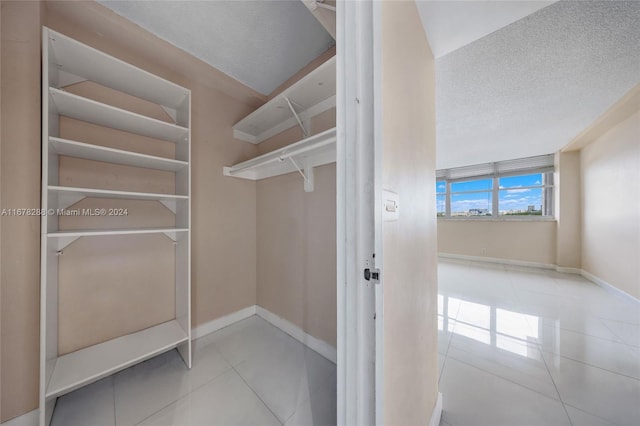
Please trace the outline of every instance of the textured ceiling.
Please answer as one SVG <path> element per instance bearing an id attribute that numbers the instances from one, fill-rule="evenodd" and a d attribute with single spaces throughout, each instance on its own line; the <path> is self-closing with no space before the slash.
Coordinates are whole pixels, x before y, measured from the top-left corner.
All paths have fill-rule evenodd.
<path id="1" fill-rule="evenodd" d="M 505 1 L 435 1 L 418 0 L 417 7 L 434 56 L 438 58 L 510 24 L 554 2 L 538 0 L 530 1 L 517 0 Z"/>
<path id="2" fill-rule="evenodd" d="M 267 95 L 307 64 L 333 45 L 334 40 L 300 0 L 274 1 L 175 1 L 98 1 L 103 5 L 161 38 L 204 61 L 259 92 Z"/>
<path id="3" fill-rule="evenodd" d="M 551 153 L 559 150 L 640 81 L 640 1 L 621 2 L 563 1 L 553 4 L 436 60 L 437 134 L 437 168 L 446 168 Z"/>

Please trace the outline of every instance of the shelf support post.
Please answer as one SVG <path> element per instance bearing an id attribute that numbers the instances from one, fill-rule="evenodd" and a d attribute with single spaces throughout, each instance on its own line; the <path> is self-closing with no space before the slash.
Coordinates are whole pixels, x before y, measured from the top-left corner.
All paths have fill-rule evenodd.
<path id="1" fill-rule="evenodd" d="M 304 188 L 305 192 L 309 193 L 314 191 L 314 169 L 310 164 L 310 162 L 308 158 L 305 161 L 304 170 L 306 177 L 305 181 L 304 182 Z"/>
<path id="2" fill-rule="evenodd" d="M 308 133 L 303 123 L 295 109 L 291 102 L 287 96 L 283 96 L 286 101 L 291 111 L 302 131 L 304 138 L 308 137 Z"/>

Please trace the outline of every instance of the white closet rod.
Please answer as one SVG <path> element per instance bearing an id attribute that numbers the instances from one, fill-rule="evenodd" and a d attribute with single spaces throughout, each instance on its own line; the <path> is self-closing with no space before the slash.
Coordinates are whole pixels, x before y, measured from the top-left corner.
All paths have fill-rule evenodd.
<path id="1" fill-rule="evenodd" d="M 229 175 L 234 175 L 246 170 L 278 161 L 283 161 L 295 156 L 335 143 L 336 139 L 335 132 L 335 128 L 334 128 L 313 136 L 309 139 L 319 138 L 317 139 L 326 138 L 322 140 L 295 148 L 283 149 L 279 151 L 269 153 L 264 155 L 228 168 Z M 300 141 L 304 143 L 309 141 Z"/>

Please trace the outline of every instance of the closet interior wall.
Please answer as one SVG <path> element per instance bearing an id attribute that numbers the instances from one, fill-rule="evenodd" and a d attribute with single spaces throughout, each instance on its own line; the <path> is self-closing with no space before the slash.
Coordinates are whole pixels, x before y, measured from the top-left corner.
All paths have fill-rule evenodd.
<path id="1" fill-rule="evenodd" d="M 301 176 L 297 172 L 257 181 L 257 304 L 300 327 L 308 334 L 336 347 L 337 314 L 336 309 L 336 173 L 335 162 L 315 168 L 314 192 L 304 192 Z M 293 127 L 257 145 L 261 154 L 280 148 L 303 138 L 300 127 Z M 335 127 L 336 120 L 335 107 L 311 118 L 311 135 Z"/>
<path id="2" fill-rule="evenodd" d="M 59 327 L 58 356 L 174 319 L 175 295 L 174 289 L 175 263 L 173 241 L 161 234 L 82 237 L 65 248 L 62 256 L 58 256 L 58 323 Z M 58 165 L 58 180 L 60 186 L 153 193 L 175 194 L 175 173 L 69 157 L 60 155 Z M 60 216 L 57 223 L 60 230 L 146 228 L 176 226 L 174 214 L 157 201 L 102 199 L 88 197 L 66 209 L 125 209 L 128 214 L 120 216 Z M 175 158 L 175 144 L 116 130 L 61 116 L 59 120 L 59 138 L 80 141 L 116 149 L 130 150 L 144 154 L 167 158 Z M 167 122 L 174 122 L 160 106 L 90 82 L 83 82 L 64 87 L 65 91 Z"/>
<path id="3" fill-rule="evenodd" d="M 2 1 L 2 208 L 37 208 L 40 204 L 40 132 L 38 124 L 40 115 L 40 55 L 41 25 L 45 26 L 191 90 L 192 196 L 192 322 L 193 328 L 229 314 L 257 304 L 303 328 L 308 333 L 335 345 L 335 164 L 316 168 L 316 191 L 304 194 L 301 177 L 293 173 L 258 182 L 222 176 L 222 168 L 254 157 L 277 146 L 302 139 L 300 134 L 278 140 L 278 136 L 258 146 L 234 139 L 232 126 L 269 99 L 226 75 L 151 34 L 95 2 L 22 2 Z M 0 422 L 38 408 L 39 300 L 39 217 L 27 220 L 2 218 L 2 362 Z M 76 308 L 66 309 L 60 330 L 60 354 L 107 339 L 114 335 L 172 317 L 173 299 L 162 276 L 153 287 L 154 309 L 130 303 L 119 320 L 105 326 L 77 307 L 88 289 L 79 289 L 78 280 L 88 256 L 101 254 L 108 239 L 121 237 L 103 237 L 98 245 L 91 242 L 94 237 L 81 239 L 67 247 L 61 273 L 68 273 L 66 297 Z M 118 167 L 105 171 L 110 184 L 134 184 L 169 192 L 171 183 L 161 172 L 144 172 Z M 127 149 L 135 136 L 122 134 L 123 138 L 104 140 L 100 130 L 62 119 L 66 135 L 83 140 L 81 133 L 90 134 L 95 142 Z M 138 201 L 135 215 L 122 219 L 134 227 L 141 223 L 160 226 L 170 220 L 163 208 Z M 113 102 L 132 102 L 125 107 L 163 116 L 164 112 L 133 99 L 125 99 L 86 83 L 67 88 L 82 91 L 88 96 L 109 96 Z M 106 166 L 61 158 L 61 180 L 88 182 L 88 168 Z M 139 300 L 150 289 L 109 285 L 100 289 L 102 300 Z M 125 252 L 112 254 L 108 263 L 98 265 L 110 272 L 130 263 Z M 332 126 L 335 118 L 328 111 L 313 120 L 313 133 Z M 283 227 L 283 235 L 270 234 L 268 227 L 288 217 L 297 228 Z M 276 263 L 267 264 L 268 257 L 280 251 L 285 280 L 279 284 Z M 156 259 L 154 268 L 159 266 L 163 276 L 174 277 L 171 267 Z M 306 247 L 306 257 L 284 244 L 294 240 Z M 170 154 L 167 147 L 146 141 L 153 152 Z M 290 204 L 273 203 L 268 191 L 282 195 Z M 132 237 L 131 243 L 149 246 L 149 242 Z M 86 318 L 83 330 L 70 323 Z M 163 260 L 163 244 L 152 249 Z M 274 244 L 256 245 L 258 236 Z M 92 245 L 84 254 L 77 244 Z M 258 284 L 257 271 L 264 274 Z M 150 257 L 138 260 L 151 264 Z M 60 224 L 72 226 L 63 219 Z"/>
<path id="4" fill-rule="evenodd" d="M 40 145 L 39 126 L 40 110 L 40 33 L 43 25 L 191 90 L 192 94 L 192 327 L 256 304 L 256 267 L 246 265 L 256 265 L 256 182 L 226 178 L 221 174 L 222 167 L 258 155 L 256 146 L 233 139 L 232 125 L 265 101 L 265 97 L 94 2 L 2 2 L 2 208 L 40 207 Z M 38 408 L 39 302 L 39 217 L 2 221 L 2 333 L 1 422 Z M 172 294 L 168 294 L 166 276 L 173 283 L 172 261 L 165 264 L 164 241 L 156 245 L 148 243 L 148 236 L 131 238 L 131 244 L 151 248 L 156 258 L 136 256 L 136 265 L 131 266 L 127 252 L 111 253 L 108 263 L 96 258 L 97 266 L 110 275 L 126 264 L 138 271 L 137 262 L 153 264 L 152 275 L 144 281 L 156 281 L 152 287 L 118 286 L 112 281 L 92 295 L 105 310 L 110 300 L 130 300 L 117 320 L 106 324 L 86 313 L 94 307 L 79 302 L 88 292 L 73 281 L 80 275 L 88 256 L 98 255 L 117 236 L 82 238 L 66 248 L 61 273 L 68 273 L 72 279 L 60 278 L 69 287 L 64 291 L 76 307 L 66 309 L 60 325 L 61 353 L 109 339 L 113 334 L 163 321 L 173 315 Z M 172 184 L 162 172 L 135 171 L 123 166 L 106 166 L 62 157 L 59 177 L 67 183 L 82 179 L 89 184 L 88 168 L 105 167 L 105 179 L 91 184 L 132 185 L 170 192 Z M 63 119 L 61 125 L 68 136 L 83 140 L 82 132 L 91 134 L 95 143 L 128 149 L 135 136 L 122 132 L 121 137 L 105 139 L 98 129 Z M 163 207 L 137 202 L 136 213 L 120 219 L 132 225 L 160 226 L 170 220 Z M 127 102 L 126 107 L 162 117 L 164 112 L 134 99 L 120 97 L 89 84 L 79 84 L 67 90 L 81 90 L 88 96 L 108 96 L 115 102 Z M 143 146 L 161 155 L 171 148 L 145 139 Z M 71 322 L 87 318 L 81 328 Z M 143 294 L 147 297 L 144 304 L 136 304 Z M 5 256 L 7 246 L 15 256 Z M 15 39 L 15 48 L 5 49 Z M 77 245 L 92 245 L 89 251 Z M 12 119 L 11 110 L 21 116 Z M 16 308 L 5 309 L 11 302 Z M 101 200 L 85 200 L 97 204 Z"/>

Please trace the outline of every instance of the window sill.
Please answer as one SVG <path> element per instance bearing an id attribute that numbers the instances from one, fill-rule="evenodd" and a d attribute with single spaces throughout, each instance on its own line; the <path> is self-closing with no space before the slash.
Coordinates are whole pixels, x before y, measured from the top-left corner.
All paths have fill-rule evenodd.
<path id="1" fill-rule="evenodd" d="M 491 222 L 556 222 L 555 217 L 499 217 L 495 218 L 491 217 L 467 217 L 451 218 L 437 217 L 437 221 L 444 221 L 451 222 L 462 221 L 466 222 L 468 221 Z"/>

